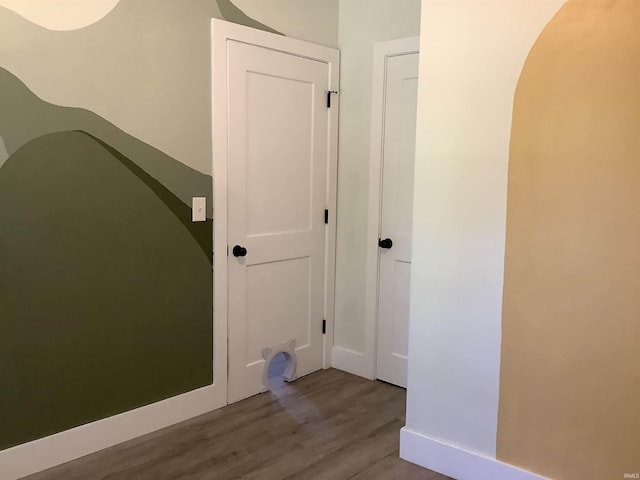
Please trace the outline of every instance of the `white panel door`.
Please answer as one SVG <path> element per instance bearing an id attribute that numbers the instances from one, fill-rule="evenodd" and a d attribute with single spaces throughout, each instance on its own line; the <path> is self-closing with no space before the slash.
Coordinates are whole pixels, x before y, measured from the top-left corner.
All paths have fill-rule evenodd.
<path id="1" fill-rule="evenodd" d="M 387 57 L 386 66 L 383 153 L 381 220 L 379 256 L 378 319 L 377 378 L 406 388 L 407 367 L 412 220 L 413 200 L 413 185 L 418 77 L 418 53 Z"/>
<path id="2" fill-rule="evenodd" d="M 323 319 L 325 236 L 324 213 L 327 201 L 328 114 L 326 95 L 329 85 L 329 69 L 328 64 L 291 54 L 231 40 L 228 44 L 228 297 L 229 370 L 228 385 L 228 402 L 234 402 L 262 391 L 263 347 L 274 347 L 292 340 L 296 341 L 297 377 L 322 368 L 323 353 L 322 324 Z"/>

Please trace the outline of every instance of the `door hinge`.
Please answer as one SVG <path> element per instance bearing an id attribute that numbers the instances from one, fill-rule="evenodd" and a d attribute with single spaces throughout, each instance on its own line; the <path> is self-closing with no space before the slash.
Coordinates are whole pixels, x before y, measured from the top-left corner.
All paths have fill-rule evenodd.
<path id="1" fill-rule="evenodd" d="M 332 94 L 338 94 L 338 91 L 333 91 L 329 90 L 328 92 L 327 90 L 327 108 L 331 108 L 331 98 Z"/>
<path id="2" fill-rule="evenodd" d="M 326 334 L 326 321 L 327 320 L 323 319 L 322 324 L 322 334 Z"/>
<path id="3" fill-rule="evenodd" d="M 329 223 L 329 211 L 330 210 L 326 209 L 324 211 L 324 223 L 327 224 Z"/>

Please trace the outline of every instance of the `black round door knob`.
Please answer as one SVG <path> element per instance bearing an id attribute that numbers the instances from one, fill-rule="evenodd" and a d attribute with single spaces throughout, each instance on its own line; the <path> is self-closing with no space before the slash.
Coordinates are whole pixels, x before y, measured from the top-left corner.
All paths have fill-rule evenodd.
<path id="1" fill-rule="evenodd" d="M 235 257 L 243 257 L 247 255 L 247 249 L 239 245 L 235 245 L 233 248 L 232 252 Z"/>
<path id="2" fill-rule="evenodd" d="M 392 248 L 393 244 L 392 240 L 389 238 L 385 238 L 387 239 L 379 239 L 379 247 L 381 248 L 388 249 Z"/>

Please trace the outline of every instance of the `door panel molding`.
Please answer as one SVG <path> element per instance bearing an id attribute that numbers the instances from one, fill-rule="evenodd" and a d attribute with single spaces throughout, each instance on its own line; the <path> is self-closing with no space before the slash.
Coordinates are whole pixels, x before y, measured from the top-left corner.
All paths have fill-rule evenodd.
<path id="1" fill-rule="evenodd" d="M 221 20 L 212 19 L 212 64 L 213 160 L 214 204 L 214 379 L 217 385 L 224 385 L 226 398 L 228 393 L 228 288 L 227 284 L 228 274 L 227 254 L 228 240 L 228 132 L 229 126 L 228 113 L 228 55 L 230 42 L 239 42 L 294 55 L 328 64 L 329 90 L 339 91 L 339 70 L 340 54 L 338 50 L 242 26 Z M 323 302 L 324 317 L 326 321 L 326 333 L 323 339 L 323 368 L 331 366 L 330 352 L 333 345 L 336 217 L 338 117 L 339 102 L 335 97 L 328 115 L 327 174 L 326 203 L 324 207 L 329 209 L 329 221 L 325 231 L 325 292 Z M 317 215 L 325 215 L 322 209 Z M 243 245 L 250 250 L 252 245 Z"/>

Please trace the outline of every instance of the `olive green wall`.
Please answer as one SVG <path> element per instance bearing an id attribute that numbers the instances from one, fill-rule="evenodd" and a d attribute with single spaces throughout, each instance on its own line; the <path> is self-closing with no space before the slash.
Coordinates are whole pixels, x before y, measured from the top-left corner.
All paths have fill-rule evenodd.
<path id="1" fill-rule="evenodd" d="M 278 33 L 242 11 L 229 0 L 121 0 L 112 7 L 97 1 L 93 11 L 83 12 L 81 25 L 66 21 L 60 10 L 45 19 L 36 4 L 21 4 L 17 12 L 3 6 L 12 4 L 0 0 L 0 393 L 0 450 L 212 384 L 213 337 L 211 92 L 210 19 L 215 17 Z M 191 197 L 207 197 L 207 222 L 191 223 Z M 293 23 L 300 17 L 293 9 L 285 16 Z"/>
<path id="2" fill-rule="evenodd" d="M 212 2 L 193 2 L 190 12 L 171 18 L 179 30 L 168 34 L 166 24 L 179 5 L 169 1 L 145 2 L 121 1 L 103 20 L 78 30 L 56 32 L 40 27 L 6 9 L 0 7 L 0 134 L 6 154 L 0 169 L 0 331 L 0 449 L 5 448 L 183 393 L 212 383 L 213 333 L 212 224 L 210 208 L 207 222 L 191 223 L 190 203 L 193 196 L 206 196 L 211 207 L 212 195 L 210 132 L 210 102 L 208 66 L 210 17 L 218 12 Z M 185 75 L 200 75 L 189 84 L 191 96 L 181 99 L 181 109 L 200 105 L 190 113 L 207 121 L 190 123 L 186 111 L 175 108 L 169 123 L 161 120 L 172 102 L 161 94 L 187 82 Z M 160 38 L 174 40 L 179 34 L 184 37 L 173 52 L 162 49 Z M 192 53 L 171 66 L 179 48 Z M 179 160 L 162 151 L 165 146 L 181 155 Z M 48 103 L 44 98 L 56 99 L 60 104 Z M 191 28 L 189 36 L 180 30 Z M 171 69 L 173 77 L 162 74 Z"/>
<path id="3" fill-rule="evenodd" d="M 0 171 L 0 269 L 2 273 L 0 287 L 0 391 L 0 447 L 7 447 L 207 385 L 212 382 L 212 267 L 196 238 L 198 232 L 190 232 L 162 197 L 173 195 L 118 152 L 84 132 L 55 132 L 32 140 L 11 155 Z M 189 215 L 186 205 L 181 213 Z"/>

